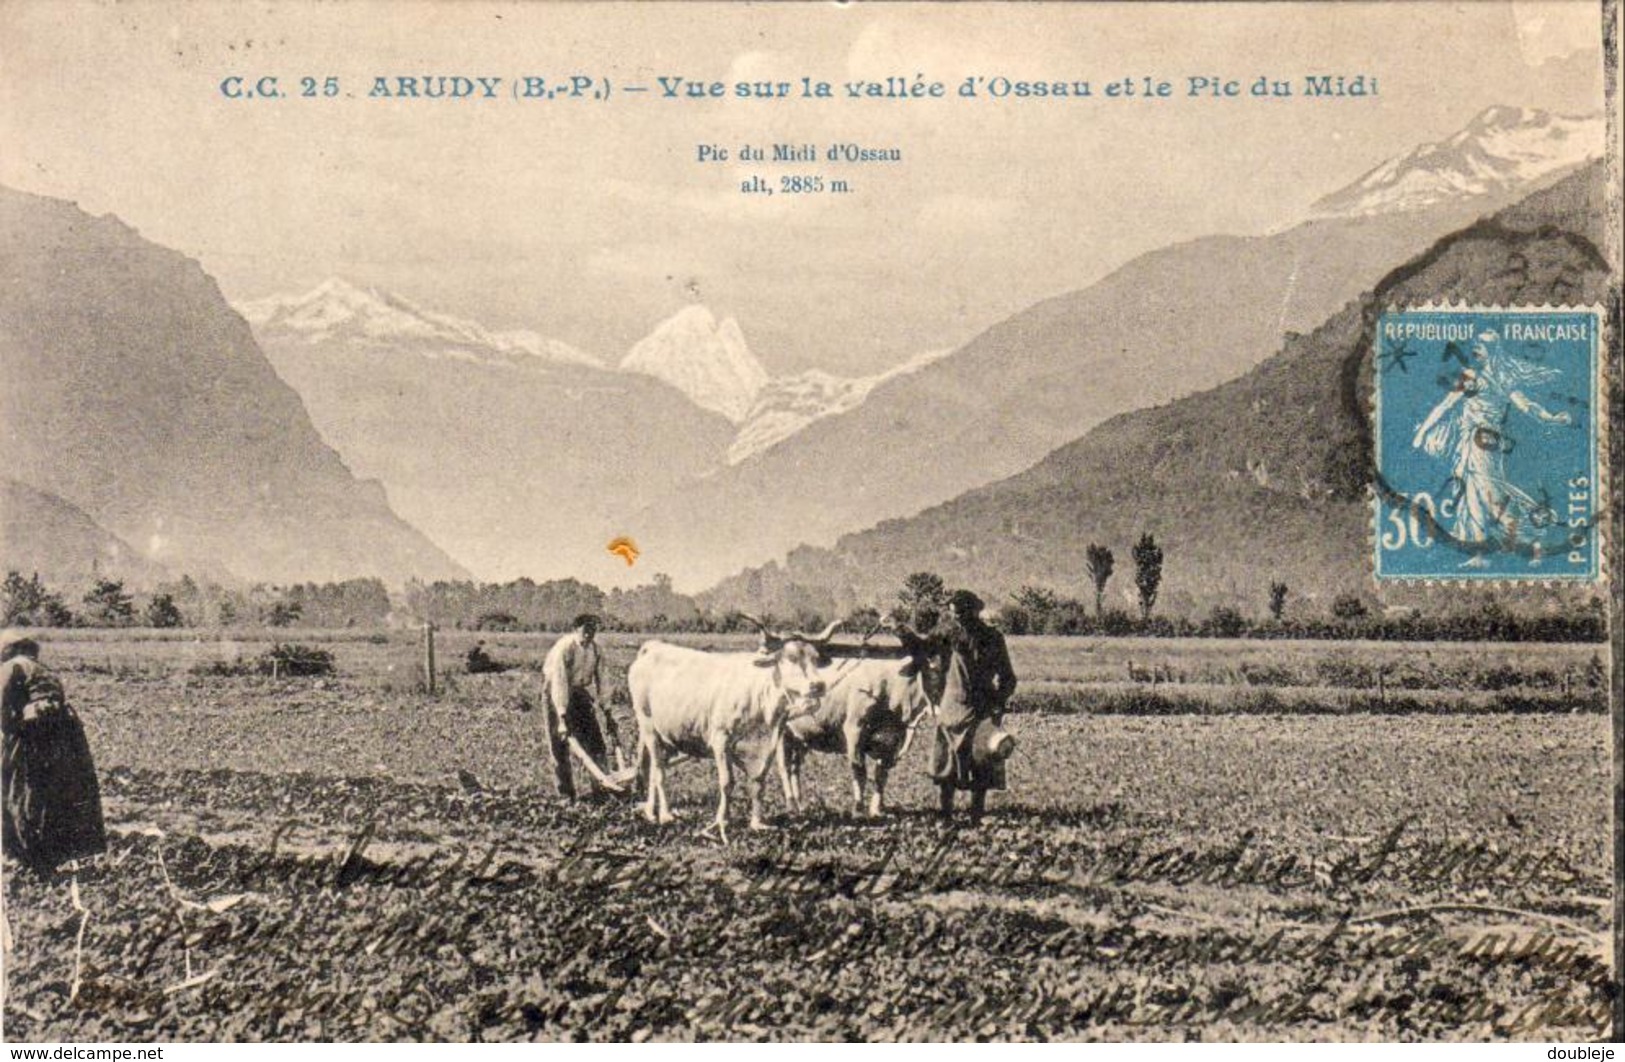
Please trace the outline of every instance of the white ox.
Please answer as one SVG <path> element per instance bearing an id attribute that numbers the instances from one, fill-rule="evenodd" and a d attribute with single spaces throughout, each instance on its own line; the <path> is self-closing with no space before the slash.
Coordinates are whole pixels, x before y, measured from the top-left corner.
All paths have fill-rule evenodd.
<path id="1" fill-rule="evenodd" d="M 832 649 L 833 658 L 817 671 L 826 688 L 817 709 L 788 720 L 781 742 L 778 765 L 787 805 L 793 813 L 802 810 L 801 772 L 808 750 L 844 754 L 851 773 L 853 814 L 864 815 L 869 761 L 874 763 L 874 791 L 867 799 L 867 814 L 874 818 L 884 813 L 884 792 L 890 770 L 907 751 L 922 716 L 932 707 L 924 685 L 925 661 L 918 651 L 904 657 L 872 656 L 841 657 Z"/>
<path id="2" fill-rule="evenodd" d="M 668 823 L 672 818 L 663 781 L 669 755 L 674 751 L 702 758 L 709 754 L 716 764 L 719 794 L 715 826 L 725 843 L 733 768 L 737 765 L 744 777 L 752 829 L 764 829 L 760 803 L 761 782 L 774 756 L 786 718 L 815 708 L 824 685 L 815 673 L 819 642 L 833 630 L 834 624 L 823 635 L 778 637 L 763 630 L 763 648 L 757 653 L 713 653 L 653 641 L 644 643 L 628 671 L 628 684 L 639 731 L 639 758 L 648 766 L 648 794 L 642 813 L 653 822 Z"/>

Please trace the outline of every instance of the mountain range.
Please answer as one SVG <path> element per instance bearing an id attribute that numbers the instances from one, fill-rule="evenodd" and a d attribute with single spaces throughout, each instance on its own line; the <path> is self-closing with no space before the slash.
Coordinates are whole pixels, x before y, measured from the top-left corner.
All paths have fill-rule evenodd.
<path id="1" fill-rule="evenodd" d="M 1443 142 L 1426 144 L 1380 165 L 1350 185 L 1316 202 L 1314 210 L 1333 215 L 1367 215 L 1419 209 L 1462 198 L 1520 191 L 1547 177 L 1602 156 L 1604 128 L 1600 116 L 1562 116 L 1535 109 L 1495 106 L 1480 113 L 1466 127 Z"/>
<path id="2" fill-rule="evenodd" d="M 1112 415 L 1174 399 L 1234 378 L 1278 346 L 1283 336 L 1313 328 L 1389 269 L 1447 233 L 1600 151 L 1600 121 L 1492 107 L 1447 141 L 1400 155 L 1319 204 L 1320 216 L 1269 236 L 1203 238 L 1143 255 L 1087 289 L 1054 297 L 995 325 L 959 349 L 915 357 L 893 370 L 856 380 L 813 371 L 774 380 L 750 350 L 740 324 L 697 305 L 683 307 L 616 362 L 526 333 L 522 354 L 511 339 L 380 292 L 331 281 L 307 294 L 242 307 L 278 371 L 303 395 L 320 430 L 362 474 L 379 478 L 402 513 L 485 577 L 580 575 L 609 579 L 600 543 L 617 534 L 636 538 L 646 563 L 691 591 L 803 545 L 828 545 L 846 533 L 913 513 L 1019 471 Z M 542 394 L 518 397 L 542 377 L 579 407 L 565 413 Z M 481 427 L 445 421 L 472 416 Z"/>
<path id="3" fill-rule="evenodd" d="M 1115 551 L 1118 572 L 1110 594 L 1119 605 L 1134 600 L 1130 548 L 1141 533 L 1152 532 L 1165 551 L 1161 609 L 1192 614 L 1221 603 L 1261 615 L 1271 581 L 1286 582 L 1297 607 L 1322 612 L 1335 594 L 1365 592 L 1369 586 L 1369 355 L 1376 318 L 1388 306 L 1447 300 L 1486 305 L 1606 303 L 1619 263 L 1605 255 L 1606 177 L 1596 162 L 1488 218 L 1464 226 L 1374 277 L 1366 291 L 1307 334 L 1290 336 L 1274 353 L 1239 378 L 1169 404 L 1115 416 L 1021 472 L 913 516 L 844 537 L 831 549 L 800 549 L 786 559 L 727 580 L 703 598 L 708 606 L 793 615 L 800 608 L 832 614 L 893 599 L 904 573 L 927 569 L 998 600 L 1029 584 L 1087 598 L 1086 545 L 1100 543 Z"/>
<path id="4" fill-rule="evenodd" d="M 600 361 L 562 342 L 527 331 L 491 332 L 477 323 L 420 308 L 401 297 L 355 287 L 334 277 L 301 297 L 273 296 L 241 303 L 237 308 L 253 328 L 305 338 L 306 342 L 341 342 L 365 345 L 387 342 L 399 349 L 413 349 L 427 357 L 448 357 L 473 363 L 512 367 L 534 359 L 558 365 L 575 364 L 602 369 Z"/>
<path id="5" fill-rule="evenodd" d="M 561 347 L 542 344 L 543 355 L 494 342 L 476 325 L 424 312 L 391 295 L 330 280 L 305 296 L 247 305 L 243 308 L 276 372 L 302 396 L 316 426 L 359 474 L 386 483 L 391 503 L 409 521 L 487 580 L 574 576 L 604 585 L 625 577 L 625 566 L 604 548 L 613 538 L 629 533 L 619 518 L 626 509 L 652 501 L 676 482 L 713 468 L 733 437 L 734 425 L 661 380 L 576 354 L 545 356 Z M 297 328 L 300 321 L 323 321 L 321 328 Z M 274 303 L 282 312 L 267 316 L 263 308 Z"/>
<path id="6" fill-rule="evenodd" d="M 1140 256 L 1089 288 L 1038 302 L 953 351 L 930 351 L 856 380 L 813 370 L 775 379 L 751 350 L 738 321 L 685 305 L 620 357 L 604 357 L 533 331 L 493 329 L 372 288 L 332 279 L 305 293 L 246 301 L 235 314 L 197 262 L 151 243 L 112 216 L 94 218 L 64 202 L 0 190 L 0 235 L 23 253 L 6 257 L 0 292 L 0 348 L 13 381 L 3 407 L 7 561 L 42 562 L 57 542 L 63 570 L 201 574 L 277 582 L 375 575 L 397 584 L 409 578 L 577 577 L 612 587 L 666 571 L 687 591 L 780 556 L 795 570 L 836 540 L 883 543 L 905 517 L 929 522 L 944 503 L 996 490 L 1108 420 L 1231 382 L 1285 344 L 1288 351 L 1394 268 L 1445 235 L 1569 172 L 1600 143 L 1597 121 L 1493 107 L 1447 141 L 1402 154 L 1319 204 L 1322 216 L 1265 236 L 1202 238 Z M 1291 461 L 1244 462 L 1247 476 L 1278 485 Z M 636 573 L 603 547 L 629 535 L 643 553 Z M 951 558 L 987 552 L 976 540 L 943 542 Z M 842 591 L 867 584 L 824 574 L 812 582 Z M 788 578 L 775 566 L 748 573 L 756 586 Z M 1011 572 L 1036 573 L 1007 556 L 997 561 Z"/>
<path id="7" fill-rule="evenodd" d="M 851 411 L 811 423 L 774 447 L 660 498 L 632 519 L 646 551 L 691 590 L 804 545 L 832 545 L 841 534 L 906 516 L 1020 471 L 1111 416 L 1178 398 L 1237 377 L 1280 346 L 1283 336 L 1313 329 L 1391 268 L 1446 234 L 1570 168 L 1575 142 L 1601 154 L 1600 119 L 1578 124 L 1537 112 L 1493 108 L 1450 141 L 1461 160 L 1498 159 L 1515 148 L 1523 169 L 1506 164 L 1501 185 L 1457 183 L 1459 194 L 1405 209 L 1321 217 L 1263 237 L 1206 237 L 1142 255 L 1087 289 L 1046 300 L 994 326 L 923 370 L 880 383 Z M 1362 203 L 1388 188 L 1409 187 L 1411 165 L 1395 165 L 1381 179 L 1365 178 Z M 1540 143 L 1561 145 L 1550 166 L 1537 166 L 1529 159 Z"/>
<path id="8" fill-rule="evenodd" d="M 0 562 L 34 568 L 43 556 L 59 552 L 68 566 L 111 552 L 175 572 L 224 573 L 246 581 L 284 582 L 374 576 L 396 583 L 412 576 L 455 577 L 467 572 L 391 511 L 379 484 L 357 479 L 314 429 L 297 394 L 278 378 L 241 319 L 196 261 L 150 242 L 112 216 L 93 217 L 67 202 L 0 188 L 0 338 L 7 383 L 0 405 L 0 462 L 15 485 L 6 492 L 8 512 L 32 513 L 33 519 L 7 519 Z"/>
<path id="9" fill-rule="evenodd" d="M 1393 266 L 1426 248 L 1433 240 L 1516 198 L 1505 189 L 1432 200 L 1418 208 L 1320 217 L 1263 237 L 1207 237 L 1142 255 L 1087 289 L 1049 299 L 996 325 L 927 369 L 883 383 L 846 414 L 812 423 L 778 445 L 662 498 L 632 519 L 648 549 L 690 590 L 803 545 L 831 545 L 842 533 L 903 517 L 1019 471 L 1111 416 L 1178 398 L 1236 377 L 1278 346 L 1284 336 L 1313 328 Z M 1408 180 L 1401 167 L 1392 173 L 1400 188 Z M 1379 182 L 1368 182 L 1367 196 L 1377 194 Z"/>
<path id="10" fill-rule="evenodd" d="M 315 424 L 359 474 L 381 480 L 401 513 L 486 578 L 586 576 L 609 585 L 632 577 L 603 547 L 613 538 L 633 532 L 630 516 L 671 491 L 766 450 L 815 421 L 850 410 L 881 381 L 923 368 L 936 354 L 922 355 L 875 376 L 853 379 L 816 371 L 770 378 L 732 318 L 718 319 L 704 305 L 686 305 L 614 363 L 529 332 L 496 332 L 467 320 L 424 308 L 398 295 L 332 278 L 301 295 L 280 295 L 244 302 L 238 307 L 283 380 L 302 395 Z"/>

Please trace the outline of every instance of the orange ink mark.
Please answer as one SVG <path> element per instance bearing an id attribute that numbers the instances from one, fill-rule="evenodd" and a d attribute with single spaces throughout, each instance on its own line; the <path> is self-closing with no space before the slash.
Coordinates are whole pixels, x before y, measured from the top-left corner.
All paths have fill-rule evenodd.
<path id="1" fill-rule="evenodd" d="M 629 567 L 635 564 L 640 552 L 636 544 L 630 537 L 618 536 L 610 541 L 606 547 L 608 552 L 623 559 Z"/>

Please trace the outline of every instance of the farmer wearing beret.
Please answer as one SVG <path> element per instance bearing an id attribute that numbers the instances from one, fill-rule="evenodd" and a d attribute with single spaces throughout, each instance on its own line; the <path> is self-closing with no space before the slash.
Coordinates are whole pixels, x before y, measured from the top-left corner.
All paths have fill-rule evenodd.
<path id="1" fill-rule="evenodd" d="M 943 690 L 937 716 L 937 727 L 931 774 L 938 783 L 942 816 L 952 816 L 956 789 L 969 790 L 971 822 L 981 821 L 988 789 L 1005 789 L 1005 771 L 1002 759 L 979 760 L 973 753 L 973 743 L 978 725 L 988 722 L 998 727 L 1017 683 L 1003 635 L 982 619 L 983 602 L 973 591 L 960 588 L 949 597 L 948 618 L 939 628 L 938 637 L 942 646 Z"/>
<path id="2" fill-rule="evenodd" d="M 924 649 L 941 692 L 937 700 L 935 741 L 930 772 L 939 787 L 940 811 L 945 819 L 953 814 L 956 790 L 969 790 L 971 823 L 981 821 L 988 789 L 1005 789 L 1005 772 L 1002 756 L 977 756 L 975 745 L 978 727 L 999 726 L 1017 683 L 1003 635 L 980 617 L 984 604 L 974 592 L 961 588 L 948 597 L 948 617 L 928 634 L 921 635 L 904 625 L 891 624 L 905 642 Z"/>

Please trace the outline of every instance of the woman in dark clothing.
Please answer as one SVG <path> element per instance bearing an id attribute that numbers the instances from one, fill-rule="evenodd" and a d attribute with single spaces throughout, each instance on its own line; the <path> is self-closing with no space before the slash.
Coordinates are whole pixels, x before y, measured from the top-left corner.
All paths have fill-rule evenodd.
<path id="1" fill-rule="evenodd" d="M 59 679 L 38 662 L 39 646 L 32 638 L 8 635 L 0 639 L 0 739 L 4 739 L 0 786 L 3 790 L 3 850 L 41 875 L 48 875 L 63 862 L 105 852 L 106 844 L 98 781 L 81 722 L 68 704 Z"/>

